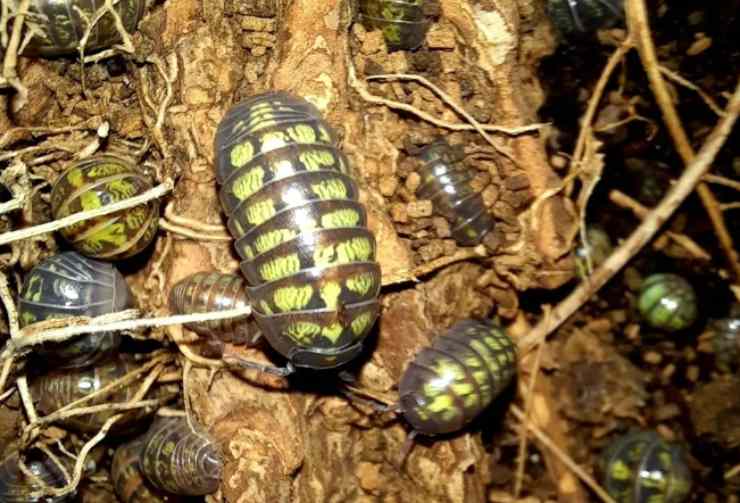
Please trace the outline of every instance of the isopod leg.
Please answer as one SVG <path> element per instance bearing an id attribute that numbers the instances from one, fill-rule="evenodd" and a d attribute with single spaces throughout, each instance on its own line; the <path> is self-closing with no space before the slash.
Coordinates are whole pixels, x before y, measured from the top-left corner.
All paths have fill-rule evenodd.
<path id="1" fill-rule="evenodd" d="M 224 355 L 222 359 L 227 366 L 231 367 L 235 367 L 248 369 L 252 369 L 278 376 L 285 377 L 294 373 L 296 369 L 289 363 L 282 367 L 272 365 L 264 364 L 250 360 L 234 355 Z"/>
<path id="2" fill-rule="evenodd" d="M 402 470 L 409 455 L 415 443 L 415 438 L 418 434 L 417 430 L 413 430 L 408 436 L 403 445 L 401 449 L 401 456 L 399 464 L 399 470 Z"/>

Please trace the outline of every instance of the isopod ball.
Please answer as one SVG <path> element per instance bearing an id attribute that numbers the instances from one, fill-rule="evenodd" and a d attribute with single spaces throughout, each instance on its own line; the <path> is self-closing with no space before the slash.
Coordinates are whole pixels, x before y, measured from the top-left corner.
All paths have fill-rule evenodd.
<path id="1" fill-rule="evenodd" d="M 652 327 L 671 332 L 683 330 L 692 325 L 698 316 L 697 298 L 694 289 L 684 278 L 675 274 L 666 273 L 664 274 L 654 274 L 644 279 L 641 285 L 637 303 L 638 309 L 643 319 Z"/>
<path id="2" fill-rule="evenodd" d="M 77 162 L 62 173 L 55 183 L 51 195 L 51 205 L 54 218 L 58 220 L 71 214 L 100 208 L 140 194 L 152 188 L 152 181 L 129 161 L 110 155 L 102 155 Z M 158 229 L 159 209 L 158 199 L 134 207 L 79 222 L 61 229 L 62 236 L 80 253 L 93 258 L 111 260 L 123 259 L 141 252 L 152 242 Z"/>
<path id="3" fill-rule="evenodd" d="M 708 329 L 711 334 L 714 352 L 716 356 L 719 368 L 725 371 L 729 371 L 740 366 L 740 303 L 733 306 L 728 317 L 710 321 Z"/>
<path id="4" fill-rule="evenodd" d="M 516 351 L 513 342 L 500 327 L 490 322 L 466 320 L 457 323 L 433 340 L 431 345 L 418 353 L 402 376 L 399 387 L 401 413 L 417 432 L 427 435 L 435 435 L 459 431 L 479 415 L 509 385 L 517 370 Z"/>
<path id="5" fill-rule="evenodd" d="M 601 460 L 601 469 L 604 489 L 619 503 L 680 503 L 686 500 L 691 488 L 691 475 L 686 463 L 682 449 L 663 440 L 657 433 L 650 431 L 633 431 L 615 440 L 604 453 Z"/>
<path id="6" fill-rule="evenodd" d="M 105 2 L 98 0 L 35 0 L 30 3 L 29 11 L 39 29 L 22 53 L 28 56 L 53 56 L 78 53 L 78 44 L 88 28 L 90 22 Z M 121 37 L 116 27 L 114 17 L 107 11 L 93 27 L 85 45 L 85 52 L 89 53 L 95 50 L 108 47 L 120 41 Z M 146 4 L 146 0 L 120 0 L 113 3 L 113 8 L 121 19 L 122 25 L 128 33 L 135 31 L 139 20 L 143 16 Z"/>
<path id="7" fill-rule="evenodd" d="M 115 492 L 122 503 L 154 503 L 167 502 L 174 503 L 181 500 L 178 496 L 162 492 L 152 486 L 144 477 L 140 469 L 140 463 L 144 442 L 144 438 L 139 438 L 121 445 L 116 449 L 111 466 L 111 477 Z"/>
<path id="8" fill-rule="evenodd" d="M 75 252 L 66 252 L 48 258 L 32 269 L 23 282 L 19 298 L 19 319 L 21 327 L 49 319 L 77 316 L 97 316 L 123 310 L 132 306 L 133 300 L 124 278 L 111 264 L 89 259 Z M 60 343 L 44 343 L 34 348 L 36 352 L 58 368 L 75 368 L 87 366 L 104 359 L 117 349 L 121 339 L 119 334 L 110 332 L 83 335 Z"/>

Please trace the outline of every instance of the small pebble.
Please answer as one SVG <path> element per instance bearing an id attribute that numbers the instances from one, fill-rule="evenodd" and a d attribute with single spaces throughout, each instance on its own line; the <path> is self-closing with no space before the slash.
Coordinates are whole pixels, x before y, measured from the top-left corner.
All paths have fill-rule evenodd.
<path id="1" fill-rule="evenodd" d="M 699 377 L 699 371 L 700 373 L 699 367 L 695 365 L 692 365 L 687 368 L 686 375 L 687 379 L 692 382 L 697 382 Z"/>
<path id="2" fill-rule="evenodd" d="M 647 363 L 654 365 L 660 364 L 662 360 L 662 355 L 655 351 L 649 351 L 643 354 L 643 360 Z"/>
<path id="3" fill-rule="evenodd" d="M 394 176 L 385 176 L 380 179 L 379 185 L 379 189 L 382 195 L 388 197 L 392 196 L 396 191 L 398 187 L 398 179 Z"/>
<path id="4" fill-rule="evenodd" d="M 411 172 L 407 177 L 405 182 L 405 186 L 411 193 L 415 193 L 419 187 L 421 183 L 421 178 L 419 174 L 415 172 Z"/>
<path id="5" fill-rule="evenodd" d="M 401 203 L 393 203 L 390 208 L 390 212 L 391 218 L 394 222 L 401 223 L 408 223 L 409 219 L 406 205 Z"/>

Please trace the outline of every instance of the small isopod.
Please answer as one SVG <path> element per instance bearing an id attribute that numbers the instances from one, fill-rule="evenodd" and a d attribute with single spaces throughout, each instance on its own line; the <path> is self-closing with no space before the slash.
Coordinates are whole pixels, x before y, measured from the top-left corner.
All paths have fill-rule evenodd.
<path id="1" fill-rule="evenodd" d="M 428 26 L 428 22 L 425 18 L 423 7 L 424 0 L 358 0 L 358 18 L 367 29 L 372 30 L 376 29 L 381 30 L 389 50 L 404 50 L 411 51 L 417 49 L 423 44 Z"/>
<path id="2" fill-rule="evenodd" d="M 78 161 L 64 171 L 55 182 L 51 195 L 52 213 L 57 220 L 78 212 L 97 209 L 139 195 L 153 187 L 152 180 L 130 161 L 117 156 L 108 154 Z M 159 217 L 159 203 L 157 199 L 134 207 L 80 222 L 60 229 L 61 234 L 80 254 L 97 259 L 116 260 L 130 257 L 144 250 L 154 239 L 157 233 Z"/>
<path id="3" fill-rule="evenodd" d="M 561 33 L 566 37 L 593 32 L 599 29 L 610 27 L 624 18 L 623 0 L 548 0 L 548 13 L 552 21 Z"/>
<path id="4" fill-rule="evenodd" d="M 198 272 L 186 277 L 174 285 L 170 292 L 169 303 L 173 312 L 181 314 L 187 314 L 229 310 L 246 307 L 248 303 L 245 281 L 237 275 L 214 272 Z M 241 317 L 185 324 L 187 328 L 199 334 L 216 340 L 238 344 L 254 345 L 260 334 L 259 329 L 250 315 Z"/>
<path id="5" fill-rule="evenodd" d="M 38 401 L 38 410 L 47 415 L 72 402 L 97 392 L 107 385 L 136 369 L 135 362 L 119 357 L 91 367 L 80 369 L 57 370 L 40 376 L 31 382 L 33 394 Z M 79 432 L 97 432 L 109 418 L 120 411 L 107 410 L 95 413 L 64 418 L 57 422 L 63 426 Z M 122 403 L 131 400 L 138 388 L 140 381 L 136 380 L 97 397 L 86 403 L 87 406 L 109 403 Z M 151 408 L 139 408 L 125 413 L 111 428 L 112 433 L 121 433 L 128 430 L 140 419 L 154 412 Z"/>
<path id="6" fill-rule="evenodd" d="M 470 185 L 473 176 L 455 166 L 455 157 L 449 144 L 443 140 L 438 140 L 421 151 L 420 155 L 423 165 L 420 171 L 421 183 L 416 193 L 417 198 L 431 200 L 435 212 L 443 216 L 450 224 L 453 239 L 461 246 L 473 246 L 478 244 L 494 225 L 492 217 L 485 206 L 481 195 L 473 190 Z"/>
<path id="7" fill-rule="evenodd" d="M 70 501 L 73 496 L 31 496 L 31 493 L 39 490 L 43 487 L 26 476 L 19 468 L 19 453 L 15 451 L 5 458 L 0 465 L 0 500 L 4 503 L 58 503 Z M 57 464 L 40 450 L 32 450 L 24 454 L 24 461 L 30 471 L 48 485 L 54 487 L 63 487 L 66 482 L 63 472 Z"/>
<path id="8" fill-rule="evenodd" d="M 202 431 L 193 431 L 184 417 L 158 417 L 147 434 L 144 446 L 141 453 L 140 466 L 143 473 L 154 486 L 165 491 L 182 495 L 203 495 L 213 493 L 218 489 L 221 479 L 223 467 L 223 458 L 220 450 L 211 437 Z"/>
<path id="9" fill-rule="evenodd" d="M 123 310 L 132 306 L 133 300 L 124 278 L 111 264 L 89 259 L 75 252 L 65 252 L 46 259 L 31 270 L 24 280 L 19 297 L 19 319 L 21 327 L 49 319 L 77 316 L 97 316 Z M 35 348 L 37 353 L 47 359 L 57 368 L 74 368 L 83 367 L 105 359 L 118 348 L 121 339 L 119 334 L 110 332 L 86 334 L 61 343 L 45 343 Z"/>
<path id="10" fill-rule="evenodd" d="M 26 47 L 23 53 L 28 56 L 53 56 L 78 53 L 78 45 L 90 22 L 104 2 L 93 0 L 35 0 L 30 3 L 29 13 L 39 29 Z M 107 12 L 94 26 L 85 46 L 86 53 L 111 46 L 121 40 L 113 16 Z M 133 32 L 144 13 L 146 0 L 121 0 L 112 4 L 127 32 Z"/>
<path id="11" fill-rule="evenodd" d="M 512 341 L 499 326 L 491 322 L 465 320 L 455 324 L 433 340 L 431 346 L 421 350 L 415 357 L 401 377 L 399 388 L 400 408 L 403 416 L 417 432 L 426 435 L 435 435 L 454 432 L 461 430 L 487 408 L 498 395 L 510 384 L 517 371 L 516 350 Z"/>
<path id="12" fill-rule="evenodd" d="M 139 465 L 144 444 L 144 439 L 140 438 L 121 445 L 116 449 L 111 466 L 111 477 L 115 492 L 122 503 L 154 503 L 167 502 L 174 503 L 181 500 L 178 496 L 161 492 L 150 485 L 141 472 Z"/>
<path id="13" fill-rule="evenodd" d="M 637 307 L 642 317 L 651 327 L 672 332 L 686 329 L 694 323 L 698 314 L 697 298 L 694 290 L 690 283 L 682 277 L 675 274 L 668 273 L 664 274 L 654 274 L 644 279 L 640 288 Z"/>
<path id="14" fill-rule="evenodd" d="M 686 463 L 682 449 L 663 440 L 657 433 L 650 431 L 633 431 L 615 440 L 602 455 L 601 468 L 604 489 L 619 503 L 680 503 L 686 500 L 691 488 L 691 475 Z"/>

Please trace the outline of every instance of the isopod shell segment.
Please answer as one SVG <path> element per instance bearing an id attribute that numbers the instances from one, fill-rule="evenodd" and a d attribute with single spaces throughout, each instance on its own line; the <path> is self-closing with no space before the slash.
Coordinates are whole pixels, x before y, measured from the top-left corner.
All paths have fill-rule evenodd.
<path id="1" fill-rule="evenodd" d="M 184 417 L 160 417 L 154 423 L 147 434 L 144 446 L 141 453 L 140 467 L 149 482 L 159 489 L 176 494 L 190 496 L 210 494 L 218 489 L 221 479 L 223 467 L 223 457 L 218 447 L 210 436 L 201 431 L 193 431 Z"/>
<path id="2" fill-rule="evenodd" d="M 490 322 L 465 320 L 455 324 L 433 340 L 431 346 L 419 351 L 402 376 L 399 387 L 400 403 L 403 416 L 417 432 L 427 435 L 435 435 L 459 431 L 480 414 L 509 384 L 516 373 L 516 350 L 512 341 L 500 327 Z"/>
<path id="3" fill-rule="evenodd" d="M 654 274 L 644 279 L 640 288 L 637 307 L 644 320 L 652 327 L 671 332 L 683 330 L 694 324 L 698 314 L 697 298 L 694 290 L 690 283 L 679 275 L 668 273 Z"/>
<path id="4" fill-rule="evenodd" d="M 104 4 L 103 0 L 31 0 L 29 13 L 33 14 L 41 29 L 31 40 L 24 50 L 24 56 L 52 56 L 78 53 L 78 45 L 87 28 L 89 22 Z M 113 16 L 107 12 L 94 26 L 85 46 L 85 53 L 110 46 L 120 41 L 120 37 Z M 112 6 L 119 16 L 126 31 L 132 33 L 143 15 L 146 4 L 146 0 L 121 0 Z M 83 19 L 82 14 L 88 19 Z"/>
<path id="5" fill-rule="evenodd" d="M 30 383 L 34 398 L 38 400 L 38 408 L 43 414 L 48 415 L 70 403 L 96 392 L 137 368 L 135 362 L 118 357 L 84 369 L 58 370 L 39 376 Z M 97 432 L 110 417 L 119 412 L 110 410 L 95 413 L 64 418 L 58 421 L 62 426 L 80 432 Z M 99 396 L 87 402 L 86 406 L 108 403 L 121 403 L 132 400 L 141 380 L 135 380 L 125 385 L 118 387 L 113 391 Z M 140 419 L 154 412 L 153 409 L 140 408 L 126 412 L 111 428 L 111 433 L 121 433 L 127 431 Z"/>
<path id="6" fill-rule="evenodd" d="M 740 304 L 736 304 L 732 308 L 728 317 L 714 320 L 711 321 L 708 328 L 712 336 L 713 347 L 719 367 L 725 371 L 729 371 L 740 366 Z"/>
<path id="7" fill-rule="evenodd" d="M 547 8 L 548 14 L 553 23 L 565 37 L 588 33 L 611 26 L 624 17 L 623 0 L 548 0 Z"/>
<path id="8" fill-rule="evenodd" d="M 65 252 L 46 259 L 31 270 L 24 280 L 19 297 L 19 319 L 21 327 L 49 319 L 76 316 L 97 316 L 123 310 L 132 306 L 133 300 L 124 278 L 111 264 L 89 259 L 75 252 Z M 90 365 L 109 356 L 120 345 L 120 334 L 105 331 L 104 333 L 86 334 L 61 343 L 46 343 L 35 347 L 35 351 L 46 358 L 58 368 L 75 368 Z"/>
<path id="9" fill-rule="evenodd" d="M 367 29 L 372 30 L 376 29 L 381 30 L 389 50 L 415 50 L 423 44 L 428 25 L 424 15 L 423 0 L 402 1 L 398 0 L 358 0 L 358 19 Z"/>
<path id="10" fill-rule="evenodd" d="M 19 467 L 19 453 L 15 451 L 5 458 L 0 465 L 0 500 L 4 503 L 58 503 L 70 501 L 73 496 L 31 496 L 30 493 L 40 490 L 42 487 L 24 474 Z M 63 472 L 52 459 L 39 450 L 31 450 L 24 455 L 24 461 L 30 471 L 48 485 L 54 487 L 62 487 L 66 482 Z"/>
<path id="11" fill-rule="evenodd" d="M 139 465 L 144 444 L 144 438 L 139 438 L 121 445 L 116 449 L 111 466 L 111 477 L 115 492 L 122 503 L 144 503 L 177 502 L 181 499 L 174 495 L 163 493 L 154 487 L 146 480 L 141 471 Z"/>
<path id="12" fill-rule="evenodd" d="M 247 281 L 247 292 L 257 323 L 271 346 L 297 367 L 333 368 L 352 360 L 362 351 L 362 343 L 377 319 L 380 270 L 375 258 L 376 242 L 367 226 L 367 212 L 358 199 L 358 188 L 351 176 L 348 161 L 336 146 L 335 135 L 314 106 L 284 92 L 273 92 L 252 97 L 229 110 L 219 125 L 215 140 L 218 179 L 221 184 L 220 197 L 241 263 L 241 269 Z"/>
<path id="13" fill-rule="evenodd" d="M 172 311 L 181 314 L 188 314 L 223 311 L 241 308 L 249 305 L 244 279 L 237 275 L 214 272 L 198 272 L 184 278 L 171 289 L 169 300 Z M 259 329 L 250 315 L 240 317 L 185 324 L 186 327 L 201 335 L 229 342 L 253 345 L 260 335 Z"/>
<path id="14" fill-rule="evenodd" d="M 657 433 L 650 431 L 633 431 L 615 440 L 605 451 L 601 460 L 601 471 L 603 475 L 603 488 L 619 503 L 680 503 L 686 500 L 691 488 L 691 475 L 680 447 L 667 443 Z"/>
<path id="15" fill-rule="evenodd" d="M 451 147 L 442 139 L 422 149 L 419 156 L 423 164 L 420 170 L 421 183 L 416 193 L 417 198 L 431 200 L 435 212 L 443 216 L 450 223 L 452 237 L 460 246 L 473 246 L 478 244 L 494 225 L 492 217 L 485 206 L 481 195 L 473 190 L 470 184 L 472 177 L 469 173 L 456 168 Z"/>
<path id="16" fill-rule="evenodd" d="M 75 213 L 97 209 L 139 195 L 153 187 L 152 181 L 133 164 L 127 160 L 111 155 L 103 155 L 76 162 L 62 173 L 55 183 L 51 195 L 51 206 L 55 220 Z M 158 228 L 159 210 L 158 199 L 137 206 L 70 225 L 60 230 L 63 237 L 79 252 L 89 257 L 110 260 L 124 259 L 143 251 L 154 240 Z"/>

